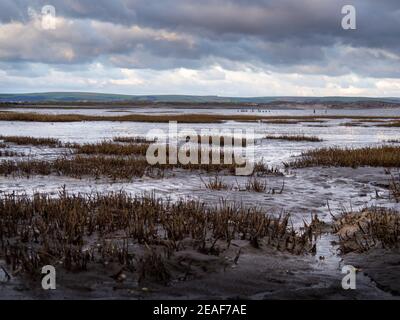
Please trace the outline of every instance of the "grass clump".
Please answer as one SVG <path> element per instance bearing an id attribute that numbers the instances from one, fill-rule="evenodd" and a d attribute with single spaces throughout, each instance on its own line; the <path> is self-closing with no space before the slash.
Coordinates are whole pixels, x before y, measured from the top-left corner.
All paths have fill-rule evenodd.
<path id="1" fill-rule="evenodd" d="M 366 125 L 362 122 L 354 121 L 350 122 L 345 122 L 340 124 L 340 126 L 349 127 L 361 127 Z"/>
<path id="2" fill-rule="evenodd" d="M 131 144 L 125 145 L 127 144 L 119 144 L 108 141 L 103 141 L 99 143 L 85 144 L 75 144 L 71 146 L 74 150 L 74 153 L 79 154 L 83 154 L 92 155 L 96 154 L 107 155 L 128 156 L 135 155 L 140 155 L 145 156 L 147 150 L 149 146 L 149 143 Z"/>
<path id="3" fill-rule="evenodd" d="M 275 119 L 277 120 L 266 120 L 262 121 L 265 123 L 272 124 L 296 124 L 301 123 L 301 121 L 295 120 Z"/>
<path id="4" fill-rule="evenodd" d="M 278 135 L 280 136 L 272 135 L 268 135 L 264 137 L 264 139 L 277 140 L 282 140 L 299 142 L 303 141 L 310 142 L 319 142 L 323 141 L 323 140 L 315 136 L 295 135 Z"/>
<path id="5" fill-rule="evenodd" d="M 263 161 L 259 161 L 255 163 L 254 164 L 254 170 L 253 175 L 258 176 L 265 176 L 269 175 L 278 176 L 282 176 L 284 175 L 280 170 L 278 167 L 269 166 L 265 163 Z"/>
<path id="6" fill-rule="evenodd" d="M 392 139 L 388 140 L 384 141 L 384 142 L 391 143 L 400 143 L 400 139 Z"/>
<path id="7" fill-rule="evenodd" d="M 398 248 L 400 243 L 400 213 L 396 211 L 385 208 L 367 208 L 358 212 L 344 212 L 334 219 L 334 228 L 340 240 L 340 246 L 342 253 L 355 252 L 365 252 L 373 248 L 382 248 L 387 249 L 394 248 Z"/>
<path id="8" fill-rule="evenodd" d="M 237 190 L 242 191 L 273 194 L 282 194 L 284 190 L 285 184 L 284 180 L 282 181 L 282 185 L 280 189 L 272 188 L 268 188 L 268 184 L 266 179 L 262 180 L 260 179 L 255 175 L 256 176 L 249 177 L 245 183 L 244 187 L 241 187 L 237 181 L 236 182 L 237 186 Z"/>
<path id="9" fill-rule="evenodd" d="M 22 121 L 45 122 L 70 122 L 93 121 L 109 121 L 150 122 L 154 123 L 163 122 L 175 121 L 183 123 L 220 123 L 226 121 L 240 121 L 247 122 L 264 121 L 272 123 L 279 123 L 286 124 L 290 122 L 294 123 L 303 122 L 320 122 L 325 119 L 353 119 L 366 120 L 385 119 L 392 120 L 399 119 L 400 117 L 394 117 L 356 116 L 329 116 L 325 115 L 307 116 L 272 116 L 246 115 L 229 115 L 207 114 L 177 114 L 159 115 L 137 114 L 114 116 L 100 116 L 92 115 L 70 114 L 47 114 L 15 112 L 3 112 L 0 112 L 0 121 Z"/>
<path id="10" fill-rule="evenodd" d="M 249 178 L 245 185 L 245 190 L 248 191 L 257 192 L 261 193 L 262 192 L 266 192 L 267 188 L 267 182 L 266 180 L 262 181 L 261 180 L 256 178 L 257 177 L 253 177 Z"/>
<path id="11" fill-rule="evenodd" d="M 92 177 L 97 179 L 104 178 L 109 178 L 115 180 L 129 180 L 136 177 L 148 176 L 157 178 L 163 177 L 166 170 L 180 169 L 193 171 L 214 172 L 221 172 L 225 171 L 229 173 L 234 174 L 237 168 L 237 164 L 224 164 L 222 160 L 220 164 L 163 164 L 149 165 L 145 157 L 139 156 L 131 156 L 127 157 L 123 156 L 93 155 L 88 156 L 84 155 L 76 155 L 72 157 L 64 156 L 50 161 L 30 159 L 24 160 L 6 160 L 0 161 L 0 175 L 9 176 L 24 176 L 29 177 L 35 175 L 49 175 L 53 174 L 61 176 L 69 176 L 75 178 Z M 276 169 L 271 169 L 265 166 L 256 166 L 254 173 L 258 175 L 275 174 L 282 174 Z"/>
<path id="12" fill-rule="evenodd" d="M 29 177 L 33 175 L 47 175 L 54 174 L 64 176 L 68 176 L 76 178 L 81 178 L 87 176 L 98 178 L 105 177 L 113 179 L 130 179 L 134 177 L 141 177 L 151 170 L 148 165 L 145 159 L 132 158 L 96 156 L 86 157 L 78 155 L 72 158 L 62 157 L 52 161 L 35 160 L 7 161 L 0 162 L 0 174 L 7 176 L 12 175 Z"/>
<path id="13" fill-rule="evenodd" d="M 313 245 L 309 230 L 299 233 L 289 226 L 290 215 L 271 216 L 255 207 L 248 208 L 224 202 L 217 206 L 209 207 L 198 201 L 181 200 L 174 202 L 157 198 L 153 195 L 132 196 L 123 192 L 104 194 L 68 194 L 63 188 L 55 198 L 44 194 L 37 194 L 31 197 L 25 195 L 7 194 L 0 195 L 0 258 L 4 259 L 14 273 L 18 270 L 31 275 L 40 275 L 40 270 L 43 265 L 60 265 L 67 270 L 76 271 L 87 271 L 89 265 L 99 264 L 106 266 L 111 261 L 133 271 L 139 270 L 140 278 L 156 277 L 155 281 L 167 282 L 170 277 L 165 260 L 171 258 L 176 251 L 191 248 L 205 254 L 218 254 L 228 248 L 233 240 L 249 241 L 255 248 L 264 245 L 295 254 L 307 253 Z M 163 256 L 158 255 L 161 250 L 167 253 Z M 148 269 L 142 269 L 147 265 Z"/>
<path id="14" fill-rule="evenodd" d="M 176 121 L 182 123 L 218 123 L 229 120 L 236 121 L 256 121 L 260 118 L 256 116 L 232 115 L 193 114 L 181 115 L 177 114 L 165 115 L 154 115 L 138 114 L 132 115 L 110 116 L 81 115 L 79 114 L 46 114 L 30 113 L 8 112 L 0 112 L 0 121 L 18 121 L 41 122 L 71 122 L 94 121 L 109 121 L 132 122 L 139 122 L 162 123 L 172 121 Z"/>
<path id="15" fill-rule="evenodd" d="M 203 183 L 207 189 L 214 190 L 228 190 L 232 189 L 232 186 L 227 185 L 229 184 L 224 183 L 223 179 L 217 175 L 213 178 L 209 178 L 208 182 L 206 182 L 200 177 Z"/>
<path id="16" fill-rule="evenodd" d="M 340 148 L 336 147 L 328 148 L 322 148 L 305 152 L 300 157 L 300 158 L 286 165 L 286 166 L 299 167 L 327 166 L 347 167 L 351 167 L 355 168 L 360 166 L 383 167 L 400 167 L 400 147 L 392 146 L 378 146 L 380 147 L 350 148 Z"/>
<path id="17" fill-rule="evenodd" d="M 61 144 L 60 140 L 53 138 L 38 138 L 26 136 L 6 136 L 0 135 L 0 139 L 4 142 L 12 143 L 18 145 L 23 145 L 44 146 L 57 147 L 61 146 Z"/>
<path id="18" fill-rule="evenodd" d="M 121 136 L 117 136 L 119 137 L 115 137 L 112 139 L 114 142 L 127 143 L 134 143 L 145 144 L 152 143 L 156 142 L 156 139 L 150 140 L 145 137 L 135 137 Z"/>
<path id="19" fill-rule="evenodd" d="M 400 121 L 392 121 L 394 122 L 390 122 L 378 125 L 381 127 L 400 127 Z"/>
<path id="20" fill-rule="evenodd" d="M 229 143 L 232 147 L 236 145 L 234 144 L 244 147 L 248 146 L 247 145 L 247 138 L 235 139 L 239 141 L 235 141 L 234 137 L 230 136 L 205 136 L 199 135 L 198 134 L 197 139 L 198 144 L 203 145 L 217 146 L 221 146 L 221 147 L 225 146 L 225 142 L 229 142 Z M 190 141 L 190 136 L 186 137 L 186 142 Z"/>
<path id="21" fill-rule="evenodd" d="M 400 176 L 399 174 L 396 178 L 393 174 L 391 180 L 389 183 L 389 192 L 390 198 L 394 199 L 398 204 L 400 201 Z"/>
<path id="22" fill-rule="evenodd" d="M 9 150 L 0 150 L 0 157 L 22 157 L 26 155 L 23 153 L 18 152 Z"/>

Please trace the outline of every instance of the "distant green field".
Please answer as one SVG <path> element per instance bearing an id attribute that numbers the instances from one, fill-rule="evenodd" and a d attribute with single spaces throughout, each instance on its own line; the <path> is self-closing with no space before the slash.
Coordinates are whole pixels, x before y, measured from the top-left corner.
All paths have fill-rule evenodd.
<path id="1" fill-rule="evenodd" d="M 209 96 L 175 95 L 127 95 L 81 92 L 53 92 L 49 93 L 37 93 L 15 94 L 0 94 L 0 102 L 30 102 L 34 103 L 43 102 L 119 102 L 124 101 L 141 102 L 166 102 L 189 103 L 270 103 L 276 101 L 299 102 L 299 103 L 310 102 L 317 103 L 336 102 L 340 103 L 365 102 L 369 102 L 378 101 L 392 103 L 400 103 L 400 98 L 376 98 L 354 97 L 231 97 Z"/>

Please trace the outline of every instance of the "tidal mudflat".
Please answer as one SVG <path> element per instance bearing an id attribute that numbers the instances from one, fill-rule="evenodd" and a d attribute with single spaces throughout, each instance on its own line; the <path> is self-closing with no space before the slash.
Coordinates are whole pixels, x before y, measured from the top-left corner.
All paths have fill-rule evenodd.
<path id="1" fill-rule="evenodd" d="M 249 114 L 230 108 L 203 110 L 166 108 L 141 110 L 123 107 L 116 109 L 9 109 L 0 111 L 0 298 L 130 298 L 134 299 L 167 298 L 248 298 L 252 299 L 317 298 L 325 299 L 398 298 L 400 294 L 400 203 L 400 147 L 396 143 L 400 138 L 400 130 L 395 126 L 400 116 L 400 109 L 368 110 L 350 109 L 314 110 L 252 110 Z M 255 133 L 255 170 L 252 176 L 235 176 L 231 165 L 173 165 L 159 166 L 149 165 L 144 157 L 148 146 L 161 136 L 145 137 L 154 127 L 168 133 L 168 120 L 177 120 L 179 130 L 228 130 L 251 128 Z M 49 292 L 42 291 L 40 268 L 50 263 L 57 269 L 57 291 Z M 357 268 L 357 290 L 344 290 L 341 285 L 343 266 L 348 264 Z"/>

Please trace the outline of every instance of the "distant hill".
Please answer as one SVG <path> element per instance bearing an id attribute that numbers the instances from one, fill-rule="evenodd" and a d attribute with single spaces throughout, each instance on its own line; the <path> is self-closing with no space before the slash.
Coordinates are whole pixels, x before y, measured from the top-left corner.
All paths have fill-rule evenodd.
<path id="1" fill-rule="evenodd" d="M 260 103 L 272 103 L 277 101 L 295 103 L 342 103 L 371 102 L 378 101 L 388 103 L 400 103 L 400 98 L 377 98 L 355 97 L 292 97 L 288 96 L 274 97 L 231 97 L 209 96 L 175 95 L 127 95 L 81 92 L 53 92 L 49 93 L 37 93 L 15 94 L 0 94 L 0 102 L 5 103 L 29 103 L 52 102 L 58 103 L 67 102 L 102 102 L 107 103 L 130 102 L 175 103 Z"/>

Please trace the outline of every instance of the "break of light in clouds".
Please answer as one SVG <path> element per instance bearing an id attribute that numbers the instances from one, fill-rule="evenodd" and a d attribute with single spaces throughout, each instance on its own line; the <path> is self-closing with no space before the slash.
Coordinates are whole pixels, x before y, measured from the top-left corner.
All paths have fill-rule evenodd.
<path id="1" fill-rule="evenodd" d="M 398 0 L 351 0 L 357 11 L 357 30 L 342 30 L 341 25 L 341 8 L 349 1 L 315 0 L 260 0 L 252 1 L 236 0 L 165 0 L 161 1 L 129 0 L 67 0 L 26 1 L 22 0 L 0 0 L 0 92 L 75 91 L 87 91 L 132 94 L 185 94 L 239 96 L 301 95 L 390 96 L 400 96 L 400 4 Z M 45 4 L 56 8 L 56 30 L 42 29 L 40 11 Z M 35 10 L 37 15 L 28 14 L 28 8 Z"/>

